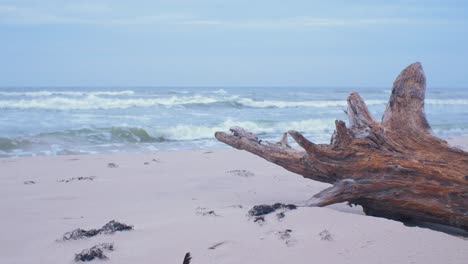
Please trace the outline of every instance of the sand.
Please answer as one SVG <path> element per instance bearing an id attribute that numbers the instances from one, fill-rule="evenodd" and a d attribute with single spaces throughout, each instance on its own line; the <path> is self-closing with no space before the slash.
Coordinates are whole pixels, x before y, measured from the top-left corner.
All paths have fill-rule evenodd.
<path id="1" fill-rule="evenodd" d="M 222 150 L 117 155 L 95 155 L 13 158 L 0 158 L 0 222 L 2 231 L 0 237 L 0 263 L 74 263 L 75 254 L 100 243 L 114 242 L 115 251 L 104 253 L 110 258 L 104 263 L 181 263 L 186 252 L 190 252 L 193 258 L 192 263 L 329 263 L 468 263 L 468 240 L 455 235 L 420 227 L 408 227 L 399 222 L 363 215 L 360 207 L 351 208 L 343 204 L 320 208 L 303 207 L 285 212 L 285 217 L 280 219 L 273 213 L 265 217 L 265 222 L 256 222 L 247 214 L 251 206 L 278 202 L 298 204 L 330 185 L 305 179 L 248 153 L 231 149 Z M 79 228 L 99 228 L 113 219 L 134 226 L 134 230 L 73 241 L 60 241 L 64 233 Z M 455 145 L 468 148 L 468 138 L 451 139 Z M 79 180 L 68 180 L 76 177 L 92 177 Z"/>

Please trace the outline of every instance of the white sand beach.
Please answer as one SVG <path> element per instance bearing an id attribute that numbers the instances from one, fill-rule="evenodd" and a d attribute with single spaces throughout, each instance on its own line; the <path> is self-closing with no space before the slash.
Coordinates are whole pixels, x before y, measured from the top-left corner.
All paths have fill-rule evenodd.
<path id="1" fill-rule="evenodd" d="M 102 242 L 114 242 L 115 251 L 105 253 L 108 258 L 105 263 L 136 263 L 140 264 L 181 263 L 186 252 L 191 252 L 194 264 L 226 263 L 435 263 L 468 263 L 468 240 L 455 235 L 420 227 L 408 227 L 399 222 L 364 215 L 359 207 L 351 208 L 344 204 L 320 208 L 301 207 L 285 212 L 284 218 L 278 218 L 277 213 L 268 214 L 263 221 L 255 222 L 247 213 L 254 205 L 280 203 L 298 204 L 329 185 L 305 179 L 246 152 L 235 150 L 214 150 L 210 151 L 166 152 L 149 154 L 57 156 L 0 159 L 0 221 L 2 229 L 0 237 L 0 263 L 10 264 L 23 263 L 74 263 L 75 254 Z M 101 227 L 112 219 L 134 226 L 134 230 L 70 241 L 61 241 L 63 234 L 78 228 L 88 229 Z M 448 139 L 455 145 L 468 149 L 468 137 Z M 73 177 L 92 177 L 92 179 L 62 181 Z"/>

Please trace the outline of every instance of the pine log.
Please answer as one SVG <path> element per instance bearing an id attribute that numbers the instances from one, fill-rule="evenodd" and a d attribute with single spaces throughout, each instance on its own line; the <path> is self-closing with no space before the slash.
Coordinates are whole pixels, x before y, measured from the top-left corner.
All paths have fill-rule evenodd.
<path id="1" fill-rule="evenodd" d="M 231 133 L 216 132 L 215 136 L 218 140 L 238 149 L 248 151 L 288 170 L 313 180 L 333 184 L 333 186 L 315 195 L 306 203 L 310 206 L 324 206 L 345 201 L 362 206 L 366 214 L 403 221 L 414 220 L 443 224 L 468 230 L 468 153 L 460 149 L 451 146 L 445 141 L 435 136 L 425 116 L 424 107 L 426 80 L 421 63 L 413 63 L 403 70 L 393 84 L 392 92 L 381 121 L 377 121 L 373 118 L 364 101 L 358 93 L 351 93 L 347 99 L 347 125 L 342 121 L 335 121 L 336 128 L 332 136 L 330 144 L 315 144 L 296 131 L 288 131 L 277 144 L 260 140 L 255 134 L 238 127 L 230 128 Z M 288 133 L 303 150 L 291 148 L 287 142 Z"/>

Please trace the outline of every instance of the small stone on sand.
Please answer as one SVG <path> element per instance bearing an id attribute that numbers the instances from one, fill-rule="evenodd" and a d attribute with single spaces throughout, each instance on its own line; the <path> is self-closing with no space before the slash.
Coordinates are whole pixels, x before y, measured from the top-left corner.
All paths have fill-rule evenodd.
<path id="1" fill-rule="evenodd" d="M 24 184 L 27 185 L 36 184 L 36 182 L 34 181 L 25 181 Z"/>
<path id="2" fill-rule="evenodd" d="M 110 168 L 116 168 L 119 166 L 115 163 L 108 163 L 107 167 Z"/>

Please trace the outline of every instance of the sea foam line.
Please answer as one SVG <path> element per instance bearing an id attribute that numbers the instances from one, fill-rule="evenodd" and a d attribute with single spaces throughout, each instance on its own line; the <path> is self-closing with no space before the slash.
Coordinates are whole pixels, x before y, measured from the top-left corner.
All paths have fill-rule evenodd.
<path id="1" fill-rule="evenodd" d="M 294 101 L 256 100 L 248 98 L 243 98 L 236 96 L 222 96 L 224 97 L 193 95 L 195 96 L 179 96 L 148 98 L 107 98 L 94 95 L 89 95 L 84 98 L 78 98 L 56 97 L 10 100 L 0 100 L 0 108 L 7 108 L 28 109 L 32 108 L 58 110 L 85 109 L 106 109 L 138 107 L 165 106 L 190 105 L 190 104 L 209 105 L 219 103 L 223 104 L 228 107 L 237 107 L 242 106 L 256 108 L 277 108 L 300 107 L 327 107 L 346 106 L 346 101 Z M 386 102 L 377 100 L 370 100 L 367 104 L 382 104 Z"/>
<path id="2" fill-rule="evenodd" d="M 346 100 L 321 100 L 299 101 L 261 100 L 254 100 L 250 98 L 235 96 L 203 96 L 201 95 L 187 96 L 155 97 L 149 98 L 112 98 L 102 97 L 92 94 L 82 98 L 71 98 L 55 96 L 54 97 L 8 100 L 0 100 L 0 108 L 23 109 L 32 109 L 30 108 L 57 110 L 88 109 L 122 109 L 134 107 L 168 106 L 189 105 L 193 104 L 202 105 L 222 104 L 219 106 L 232 107 L 272 108 L 316 107 L 322 108 L 325 107 L 347 107 Z M 468 105 L 468 99 L 427 99 L 425 104 L 432 105 Z M 366 105 L 385 105 L 388 101 L 372 99 L 366 101 Z"/>
<path id="3" fill-rule="evenodd" d="M 270 122 L 242 121 L 228 119 L 220 123 L 209 126 L 181 124 L 169 127 L 159 127 L 147 128 L 146 130 L 151 137 L 167 140 L 176 140 L 174 141 L 188 140 L 213 139 L 215 131 L 228 131 L 230 127 L 239 126 L 256 133 L 263 134 L 276 134 L 281 135 L 281 133 L 291 129 L 303 132 L 324 131 L 330 130 L 334 128 L 334 119 L 311 119 L 283 122 Z"/>
<path id="4" fill-rule="evenodd" d="M 34 97 L 61 96 L 95 96 L 106 95 L 110 96 L 127 95 L 133 95 L 136 93 L 132 90 L 110 91 L 51 91 L 46 90 L 42 91 L 27 91 L 23 92 L 13 91 L 0 91 L 0 96 L 15 96 Z"/>

